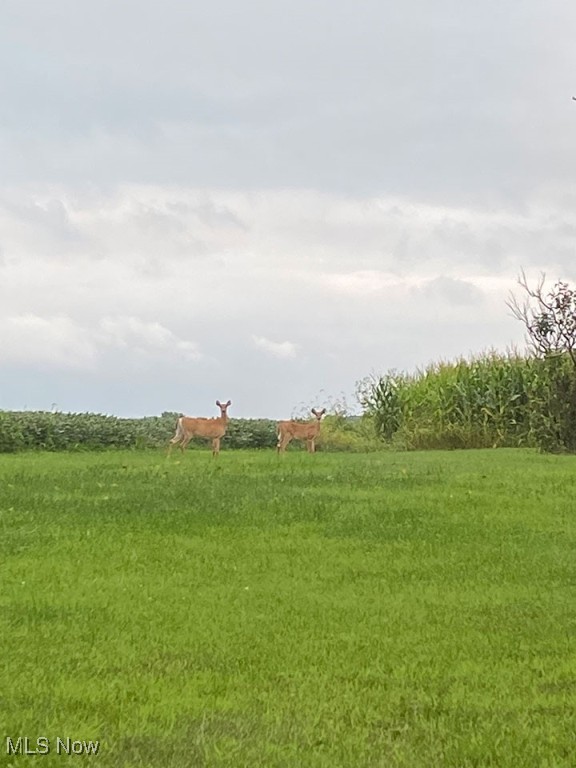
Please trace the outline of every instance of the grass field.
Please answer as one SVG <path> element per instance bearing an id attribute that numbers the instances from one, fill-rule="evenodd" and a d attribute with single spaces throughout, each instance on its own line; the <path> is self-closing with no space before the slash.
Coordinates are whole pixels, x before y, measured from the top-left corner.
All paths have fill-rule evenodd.
<path id="1" fill-rule="evenodd" d="M 98 756 L 84 756 L 80 762 L 105 767 L 397 768 L 549 768 L 576 765 L 576 459 L 505 449 L 485 451 L 350 455 L 289 453 L 280 461 L 275 454 L 224 451 L 217 462 L 204 450 L 167 462 L 160 452 L 0 455 L 0 766 L 81 764 L 56 752 L 56 738 L 100 741 Z M 6 738 L 49 738 L 51 752 L 41 757 L 7 754 Z"/>

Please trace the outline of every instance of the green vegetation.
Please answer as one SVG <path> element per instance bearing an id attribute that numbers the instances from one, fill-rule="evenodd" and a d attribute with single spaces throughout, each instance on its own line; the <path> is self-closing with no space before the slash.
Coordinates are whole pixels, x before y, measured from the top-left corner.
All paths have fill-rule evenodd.
<path id="1" fill-rule="evenodd" d="M 575 525 L 576 458 L 505 449 L 494 451 L 306 455 L 295 451 L 278 460 L 273 451 L 223 451 L 218 462 L 199 450 L 167 462 L 159 451 L 24 453 L 0 456 L 0 630 L 3 663 L 0 667 L 1 735 L 101 740 L 100 755 L 88 759 L 102 768 L 262 767 L 267 768 L 562 768 L 574 765 L 576 681 Z M 0 764 L 17 768 L 32 759 L 4 754 Z M 47 768 L 68 763 L 52 752 L 38 761 Z"/>
<path id="2" fill-rule="evenodd" d="M 0 452 L 9 452 L 38 449 L 53 451 L 74 450 L 92 450 L 132 448 L 149 448 L 166 447 L 170 438 L 174 435 L 177 420 L 180 414 L 166 412 L 160 416 L 130 419 L 106 415 L 86 413 L 36 412 L 18 412 L 0 411 Z M 242 448 L 273 447 L 276 443 L 276 422 L 269 420 L 231 419 L 223 447 Z M 205 440 L 197 440 L 189 448 L 207 444 Z"/>
<path id="3" fill-rule="evenodd" d="M 576 378 L 574 366 L 568 354 L 542 359 L 511 354 L 505 356 L 494 353 L 476 359 L 434 364 L 414 375 L 392 372 L 380 377 L 370 377 L 359 384 L 359 396 L 366 412 L 373 417 L 377 433 L 394 447 L 412 449 L 449 448 L 513 447 L 530 446 L 553 452 L 576 451 Z"/>
<path id="4" fill-rule="evenodd" d="M 18 412 L 0 411 L 0 453 L 39 449 L 51 451 L 94 450 L 133 448 L 137 449 L 166 447 L 174 432 L 179 414 L 167 412 L 161 416 L 130 419 L 92 413 L 30 412 Z M 350 418 L 341 413 L 334 413 L 325 419 L 318 445 L 325 450 L 369 451 L 383 447 L 374 435 L 371 423 L 367 419 Z M 230 449 L 275 448 L 277 441 L 276 421 L 265 419 L 233 419 L 229 421 L 227 433 L 222 442 L 223 450 Z M 197 447 L 207 449 L 207 440 L 197 439 L 191 443 L 189 449 Z M 303 448 L 296 442 L 289 449 L 298 450 Z"/>

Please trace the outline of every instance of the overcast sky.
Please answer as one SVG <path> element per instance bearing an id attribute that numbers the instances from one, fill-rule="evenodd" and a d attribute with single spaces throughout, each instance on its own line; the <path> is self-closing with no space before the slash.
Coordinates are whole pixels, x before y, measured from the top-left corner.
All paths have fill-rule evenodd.
<path id="1" fill-rule="evenodd" d="M 351 405 L 357 379 L 394 368 L 411 371 L 435 361 L 523 344 L 523 330 L 504 304 L 521 268 L 530 276 L 576 281 L 576 86 L 575 5 L 555 0 L 525 0 L 521 3 L 397 0 L 0 0 L 0 409 L 52 409 L 135 416 L 177 411 L 193 415 L 218 415 L 214 400 L 232 399 L 231 416 L 278 418 L 346 395 Z"/>

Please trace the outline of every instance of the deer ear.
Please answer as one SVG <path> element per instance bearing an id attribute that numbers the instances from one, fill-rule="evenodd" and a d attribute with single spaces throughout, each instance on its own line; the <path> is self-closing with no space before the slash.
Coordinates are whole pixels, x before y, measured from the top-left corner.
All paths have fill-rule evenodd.
<path id="1" fill-rule="evenodd" d="M 227 407 L 229 407 L 232 403 L 232 401 L 230 400 L 228 400 L 226 406 Z"/>
<path id="2" fill-rule="evenodd" d="M 313 409 L 312 407 L 311 411 L 316 417 L 317 413 L 314 407 Z"/>
<path id="3" fill-rule="evenodd" d="M 220 407 L 221 407 L 221 404 L 219 400 L 217 400 L 216 403 L 217 406 Z"/>
<path id="4" fill-rule="evenodd" d="M 326 413 L 326 409 L 324 408 L 323 408 L 320 415 L 324 415 Z"/>

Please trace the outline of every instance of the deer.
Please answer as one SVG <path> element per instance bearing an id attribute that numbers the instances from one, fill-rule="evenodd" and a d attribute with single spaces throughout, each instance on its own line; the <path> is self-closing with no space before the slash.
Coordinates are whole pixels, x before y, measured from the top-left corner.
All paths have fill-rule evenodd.
<path id="1" fill-rule="evenodd" d="M 221 413 L 220 417 L 214 418 L 194 417 L 181 416 L 178 420 L 174 437 L 170 440 L 168 448 L 168 456 L 170 456 L 173 447 L 178 446 L 183 454 L 190 440 L 194 437 L 200 437 L 207 438 L 212 440 L 212 454 L 214 458 L 219 455 L 220 445 L 220 441 L 226 432 L 228 421 L 227 408 L 232 404 L 229 399 L 224 405 L 217 399 L 216 404 L 219 408 Z"/>
<path id="2" fill-rule="evenodd" d="M 305 423 L 301 423 L 293 420 L 277 422 L 278 434 L 277 454 L 284 453 L 287 445 L 294 439 L 306 441 L 307 450 L 310 454 L 315 452 L 315 439 L 319 436 L 321 419 L 326 412 L 324 407 L 320 412 L 313 408 L 311 411 L 316 420 Z"/>

